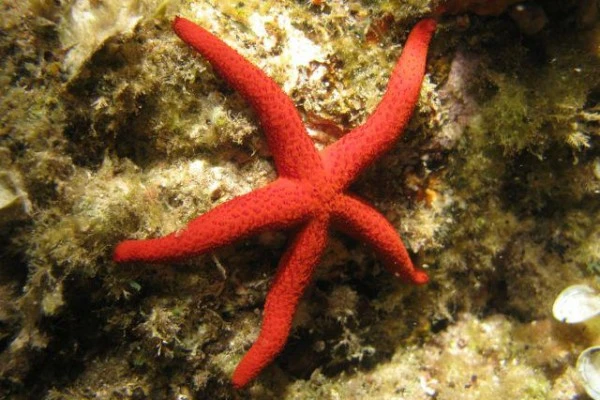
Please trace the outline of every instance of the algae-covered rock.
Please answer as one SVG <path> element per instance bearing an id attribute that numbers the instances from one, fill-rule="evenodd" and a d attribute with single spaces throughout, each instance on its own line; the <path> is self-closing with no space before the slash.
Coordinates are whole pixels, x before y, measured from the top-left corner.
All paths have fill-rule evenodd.
<path id="1" fill-rule="evenodd" d="M 551 320 L 553 298 L 567 285 L 593 283 L 600 272 L 600 54 L 600 31 L 594 17 L 595 1 L 525 2 L 526 10 L 543 10 L 544 23 L 529 31 L 536 21 L 510 14 L 513 2 L 455 1 L 452 15 L 443 14 L 439 1 L 124 1 L 2 1 L 0 93 L 0 397 L 19 399 L 126 399 L 243 398 L 564 399 L 585 396 L 574 365 L 579 353 L 593 345 L 583 329 Z M 198 258 L 162 265 L 117 265 L 111 261 L 114 246 L 123 239 L 155 237 L 177 231 L 193 218 L 230 199 L 267 184 L 275 178 L 271 157 L 253 111 L 202 58 L 186 47 L 171 31 L 171 20 L 179 14 L 207 28 L 272 77 L 293 100 L 318 150 L 332 143 L 370 116 L 383 94 L 391 71 L 412 25 L 432 12 L 439 20 L 417 109 L 402 139 L 355 182 L 350 190 L 376 205 L 403 238 L 415 263 L 429 271 L 429 285 L 409 287 L 388 274 L 371 250 L 349 238 L 334 234 L 297 313 L 291 336 L 280 357 L 247 389 L 235 392 L 230 383 L 231 373 L 259 332 L 263 302 L 289 232 L 269 232 Z"/>

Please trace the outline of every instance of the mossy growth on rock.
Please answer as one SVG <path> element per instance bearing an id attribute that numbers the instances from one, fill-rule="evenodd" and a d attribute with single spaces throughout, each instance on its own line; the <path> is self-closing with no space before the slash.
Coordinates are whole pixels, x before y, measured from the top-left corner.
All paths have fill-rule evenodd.
<path id="1" fill-rule="evenodd" d="M 334 235 L 296 316 L 293 332 L 283 353 L 248 390 L 235 393 L 229 382 L 230 374 L 259 331 L 263 301 L 288 235 L 271 232 L 195 259 L 168 265 L 116 265 L 110 260 L 115 244 L 124 239 L 154 237 L 176 231 L 194 217 L 227 200 L 270 182 L 275 176 L 265 140 L 250 108 L 216 73 L 173 34 L 169 25 L 175 15 L 184 15 L 212 31 L 269 74 L 295 102 L 317 148 L 323 148 L 366 119 L 381 98 L 391 70 L 412 25 L 440 4 L 427 1 L 127 1 L 5 2 L 1 22 L 0 173 L 13 195 L 8 203 L 24 212 L 0 227 L 0 397 L 19 399 L 262 398 L 347 398 L 476 399 L 487 398 L 560 399 L 583 395 L 571 365 L 583 343 L 580 330 L 566 330 L 549 320 L 552 299 L 566 284 L 598 276 L 600 225 L 597 194 L 600 189 L 598 39 L 598 28 L 578 30 L 576 2 L 543 2 L 550 23 L 537 37 L 527 37 L 508 17 L 442 16 L 433 42 L 419 104 L 404 137 L 351 188 L 377 205 L 404 238 L 416 263 L 427 268 L 432 282 L 423 288 L 408 287 L 390 276 L 370 250 L 348 238 Z"/>

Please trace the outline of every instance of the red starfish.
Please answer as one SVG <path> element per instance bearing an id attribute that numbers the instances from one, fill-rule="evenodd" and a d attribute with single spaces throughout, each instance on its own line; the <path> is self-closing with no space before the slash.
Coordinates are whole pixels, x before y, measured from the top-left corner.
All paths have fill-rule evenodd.
<path id="1" fill-rule="evenodd" d="M 316 151 L 290 98 L 263 72 L 219 39 L 187 19 L 176 17 L 172 28 L 180 38 L 204 56 L 224 79 L 247 100 L 256 111 L 271 150 L 279 177 L 267 186 L 227 202 L 191 221 L 184 229 L 160 238 L 144 240 L 127 240 L 119 243 L 114 252 L 115 262 L 141 261 L 155 263 L 178 260 L 199 255 L 266 230 L 296 229 L 293 240 L 281 260 L 265 301 L 263 323 L 259 337 L 236 368 L 232 380 L 236 388 L 243 387 L 277 356 L 285 344 L 299 300 L 325 248 L 330 227 L 344 232 L 372 246 L 392 273 L 408 282 L 423 284 L 428 281 L 427 273 L 414 267 L 404 246 L 395 229 L 382 215 L 360 199 L 344 192 L 357 175 L 391 147 L 409 120 L 418 98 L 425 68 L 428 45 L 436 27 L 435 20 L 426 19 L 418 23 L 411 32 L 398 62 L 393 71 L 383 99 L 367 121 L 321 152 Z"/>

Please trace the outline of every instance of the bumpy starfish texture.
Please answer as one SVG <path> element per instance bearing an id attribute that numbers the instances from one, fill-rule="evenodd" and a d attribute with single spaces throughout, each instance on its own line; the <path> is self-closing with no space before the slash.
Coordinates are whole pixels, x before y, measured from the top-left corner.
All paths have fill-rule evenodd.
<path id="1" fill-rule="evenodd" d="M 326 246 L 329 228 L 334 228 L 369 244 L 383 260 L 386 267 L 395 275 L 407 282 L 424 285 L 428 280 L 427 273 L 414 267 L 406 250 L 394 227 L 378 212 L 360 199 L 344 192 L 357 175 L 391 147 L 409 120 L 417 100 L 425 71 L 428 45 L 436 28 L 435 20 L 423 19 L 411 31 L 400 58 L 391 75 L 386 92 L 373 114 L 365 122 L 319 153 L 315 148 L 291 100 L 272 79 L 215 36 L 187 19 L 177 17 L 173 23 L 174 32 L 185 42 L 199 52 L 228 83 L 244 97 L 255 110 L 273 156 L 278 178 L 267 186 L 231 200 L 192 220 L 184 229 L 156 239 L 123 241 L 114 249 L 115 262 L 143 262 L 158 263 L 179 260 L 199 255 L 266 230 L 296 229 L 293 238 L 281 260 L 265 301 L 262 327 L 258 338 L 236 368 L 231 381 L 236 388 L 241 388 L 258 375 L 281 351 L 287 339 L 298 303 Z"/>

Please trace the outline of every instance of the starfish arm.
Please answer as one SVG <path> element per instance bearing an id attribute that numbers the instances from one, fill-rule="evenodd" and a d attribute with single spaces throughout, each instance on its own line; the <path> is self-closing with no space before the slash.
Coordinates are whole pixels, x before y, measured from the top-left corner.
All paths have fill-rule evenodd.
<path id="1" fill-rule="evenodd" d="M 118 244 L 114 252 L 113 259 L 117 262 L 135 262 L 140 261 L 154 263 L 169 261 L 175 261 L 202 254 L 265 230 L 289 228 L 300 223 L 307 218 L 310 202 L 308 195 L 299 185 L 292 181 L 284 179 L 278 179 L 265 187 L 236 198 L 220 205 L 190 222 L 184 229 L 160 238 L 144 240 L 127 240 Z"/>
<path id="2" fill-rule="evenodd" d="M 370 245 L 383 260 L 385 265 L 392 273 L 405 281 L 417 284 L 425 284 L 428 280 L 428 276 L 423 270 L 415 268 L 411 261 L 407 251 L 395 229 L 385 217 L 360 199 L 344 194 L 337 199 L 332 216 L 332 223 L 338 229 Z"/>
<path id="3" fill-rule="evenodd" d="M 400 57 L 391 75 L 385 94 L 376 109 L 364 124 L 354 129 L 339 140 L 325 149 L 322 155 L 324 167 L 328 172 L 337 187 L 344 189 L 362 170 L 368 166 L 377 158 L 390 149 L 408 122 L 418 99 L 421 85 L 425 72 L 427 51 L 430 40 L 436 28 L 436 22 L 431 19 L 426 19 L 419 22 L 410 33 Z"/>
<path id="4" fill-rule="evenodd" d="M 176 34 L 185 42 L 199 52 L 228 83 L 247 100 L 256 112 L 267 139 L 270 150 L 272 152 L 276 168 L 280 176 L 291 178 L 310 178 L 316 169 L 321 169 L 321 160 L 311 140 L 307 134 L 300 117 L 290 98 L 286 95 L 272 79 L 225 43 L 201 27 L 184 18 L 176 17 L 173 23 L 173 28 Z"/>
<path id="5" fill-rule="evenodd" d="M 311 220 L 297 234 L 281 260 L 265 302 L 263 322 L 259 336 L 251 348 L 238 365 L 232 377 L 233 385 L 237 388 L 241 388 L 258 375 L 262 369 L 272 361 L 282 349 L 286 342 L 291 328 L 293 317 L 299 301 L 324 250 L 327 240 L 328 220 L 315 218 Z"/>

